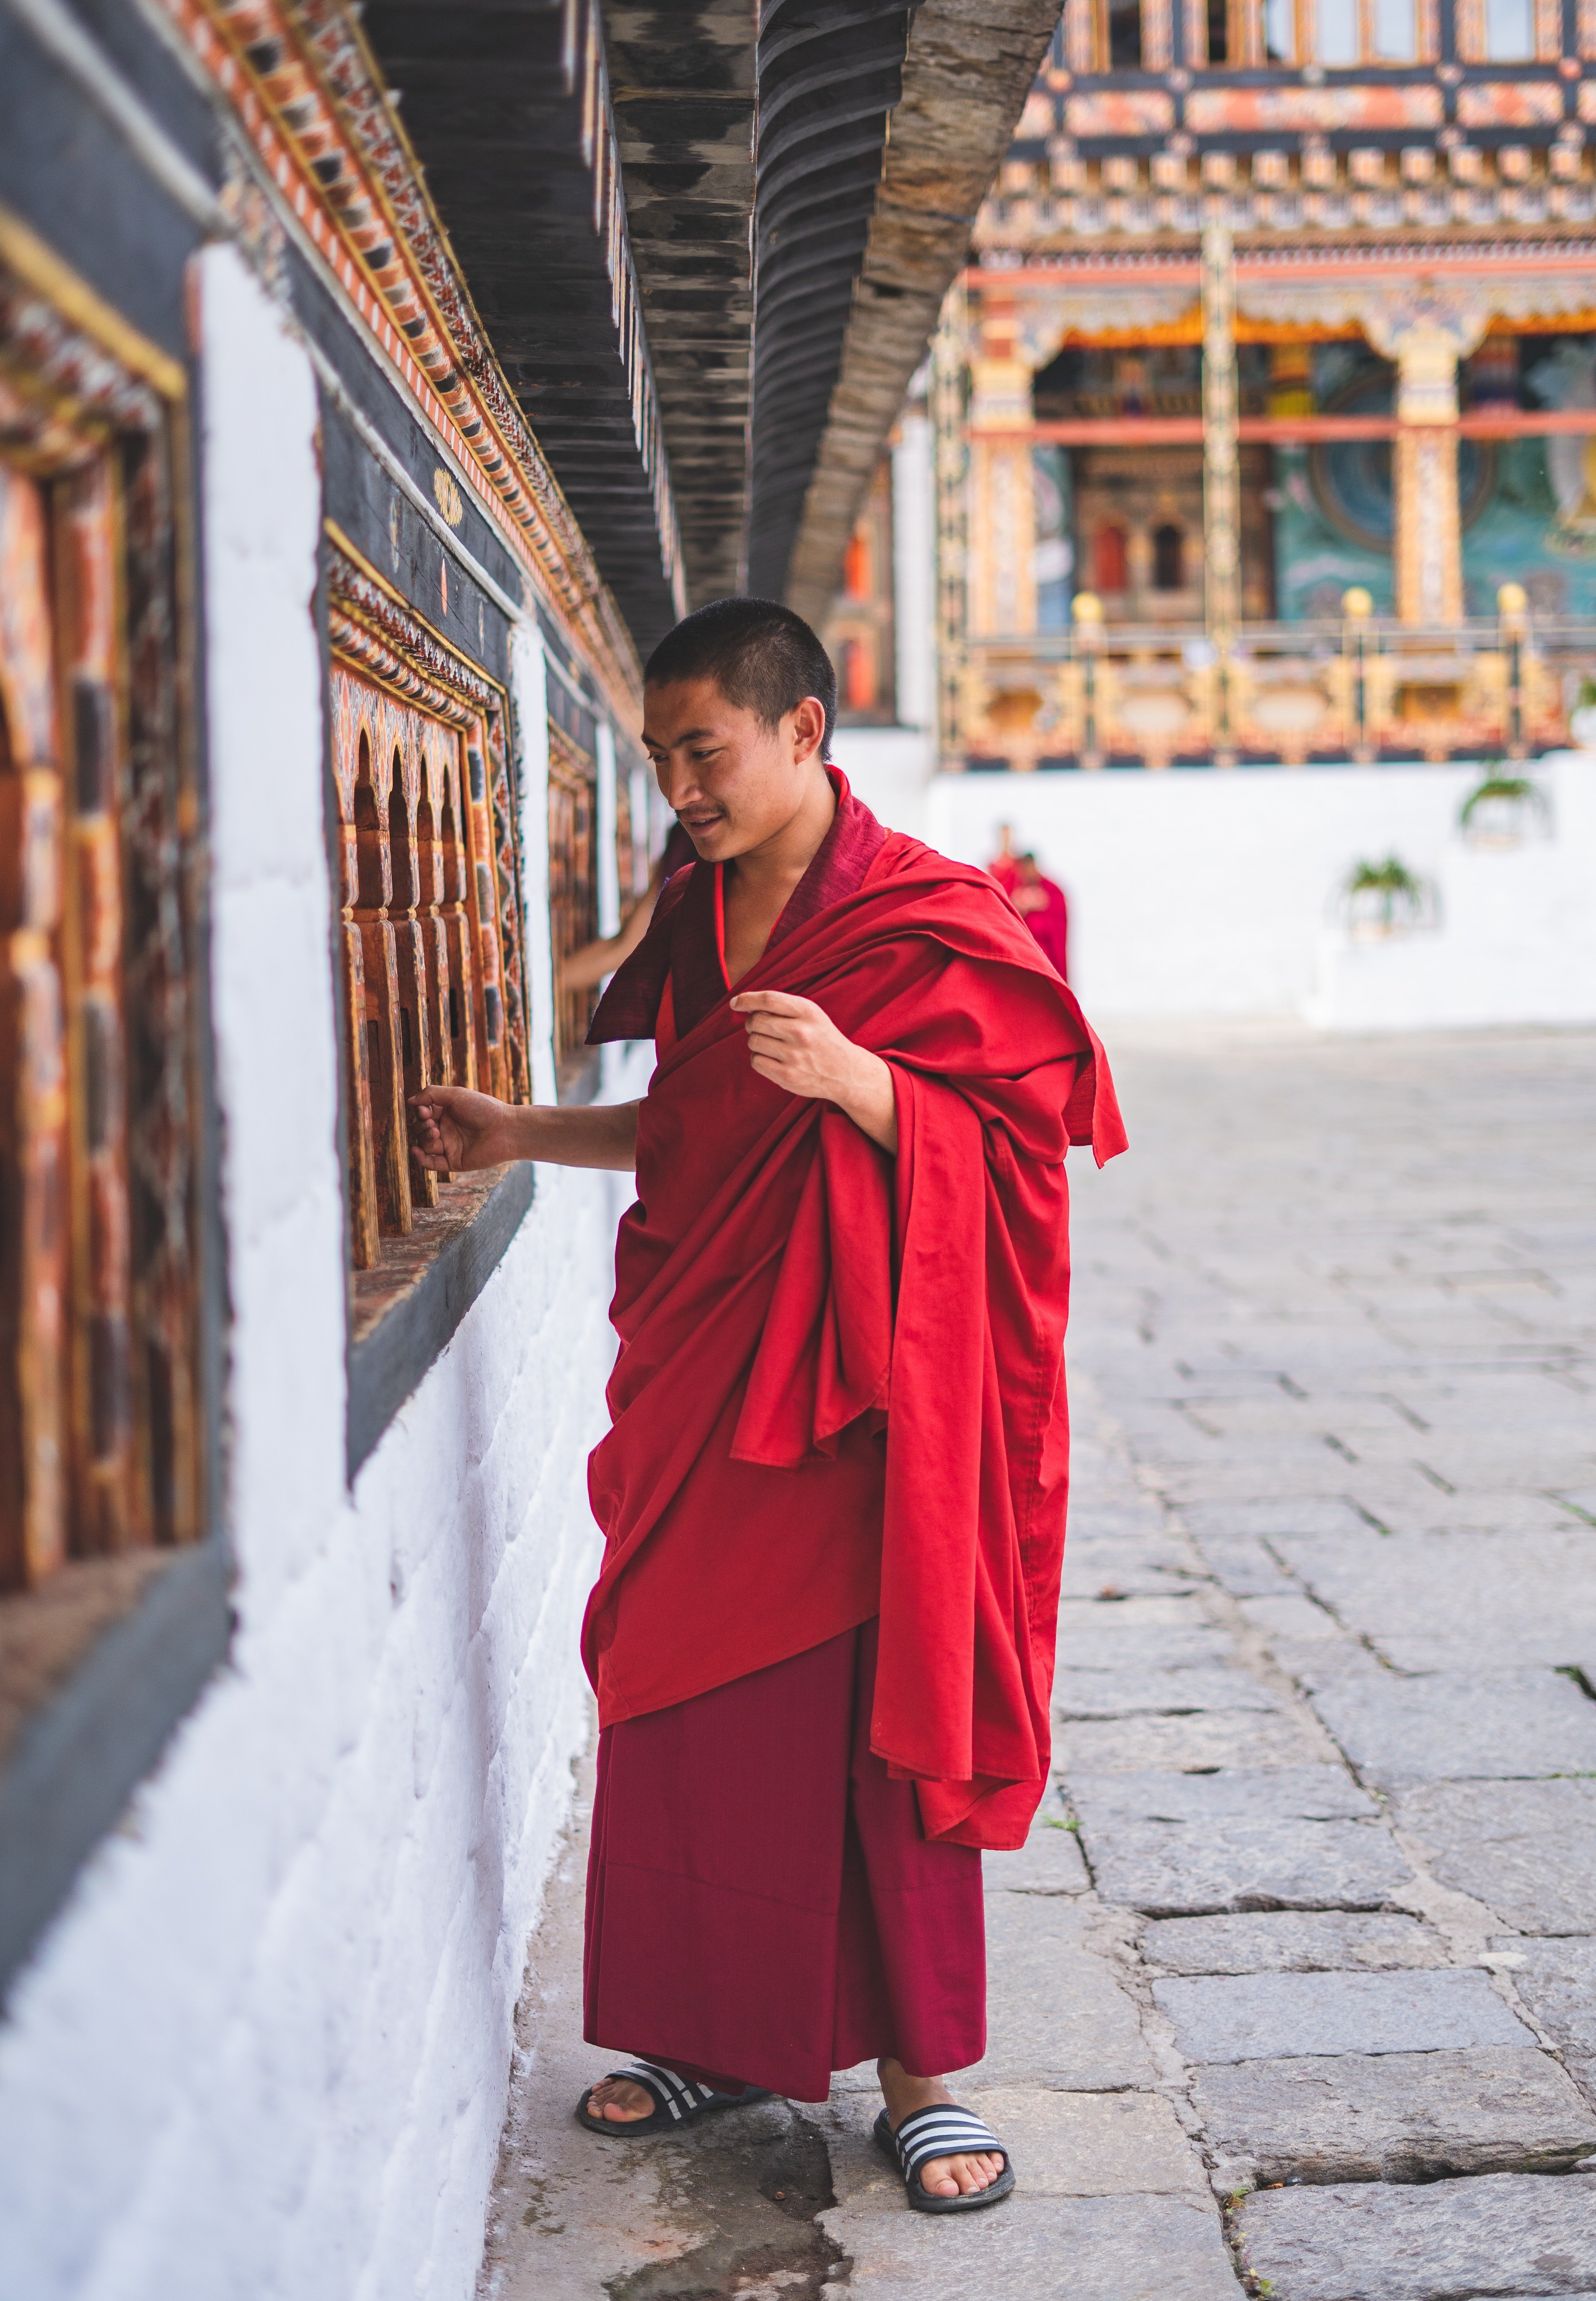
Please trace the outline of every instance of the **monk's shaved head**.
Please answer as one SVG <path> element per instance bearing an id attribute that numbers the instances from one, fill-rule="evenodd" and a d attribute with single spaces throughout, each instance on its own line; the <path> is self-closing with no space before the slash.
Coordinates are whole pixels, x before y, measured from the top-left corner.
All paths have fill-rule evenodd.
<path id="1" fill-rule="evenodd" d="M 736 597 L 708 603 L 679 623 L 655 648 L 645 667 L 645 686 L 658 687 L 702 679 L 712 680 L 729 701 L 754 714 L 765 727 L 773 729 L 809 697 L 819 702 L 824 715 L 823 755 L 828 756 L 836 715 L 837 685 L 835 671 L 817 636 L 805 621 L 778 602 Z"/>

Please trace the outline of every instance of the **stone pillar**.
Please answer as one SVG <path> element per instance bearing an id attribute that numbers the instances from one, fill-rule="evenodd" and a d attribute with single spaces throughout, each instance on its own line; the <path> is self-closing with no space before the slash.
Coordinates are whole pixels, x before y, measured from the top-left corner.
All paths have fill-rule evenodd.
<path id="1" fill-rule="evenodd" d="M 1422 322 L 1394 339 L 1398 379 L 1395 412 L 1400 427 L 1393 446 L 1393 562 L 1397 615 L 1404 623 L 1448 623 L 1461 620 L 1464 610 L 1458 472 L 1458 338 L 1445 326 Z"/>
<path id="2" fill-rule="evenodd" d="M 1241 560 L 1237 366 L 1234 338 L 1235 298 L 1233 242 L 1222 197 L 1209 197 L 1201 247 L 1205 566 L 1205 615 L 1209 636 L 1222 651 L 1230 646 L 1241 615 Z"/>

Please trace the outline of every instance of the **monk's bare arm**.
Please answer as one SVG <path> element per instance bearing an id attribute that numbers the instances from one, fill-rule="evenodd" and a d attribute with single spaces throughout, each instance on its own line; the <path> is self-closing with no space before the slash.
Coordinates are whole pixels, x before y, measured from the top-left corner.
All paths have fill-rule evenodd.
<path id="1" fill-rule="evenodd" d="M 895 1156 L 898 1147 L 896 1099 L 891 1070 L 882 1058 L 848 1039 L 815 1002 L 787 993 L 765 992 L 737 995 L 730 1004 L 744 1018 L 753 1069 L 793 1094 L 832 1102 L 882 1148 Z"/>
<path id="2" fill-rule="evenodd" d="M 517 1160 L 531 1160 L 583 1167 L 629 1171 L 635 1167 L 639 1107 L 635 1102 L 612 1106 L 513 1106 L 468 1089 L 435 1085 L 409 1099 L 412 1157 L 422 1169 L 442 1174 L 464 1172 Z"/>

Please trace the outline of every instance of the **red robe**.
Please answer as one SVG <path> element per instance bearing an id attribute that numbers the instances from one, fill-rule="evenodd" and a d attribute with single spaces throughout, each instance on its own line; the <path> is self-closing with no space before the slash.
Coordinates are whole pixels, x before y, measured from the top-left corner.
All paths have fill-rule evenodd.
<path id="1" fill-rule="evenodd" d="M 1068 910 L 1065 896 L 1058 883 L 1040 875 L 1033 888 L 1046 896 L 1046 902 L 1033 908 L 1026 908 L 1018 899 L 1022 892 L 1032 892 L 1020 883 L 1007 891 L 1032 935 L 1061 977 L 1067 981 Z"/>
<path id="2" fill-rule="evenodd" d="M 1067 1420 L 1061 1356 L 1068 1293 L 1066 1145 L 1090 1141 L 1100 1162 L 1124 1146 L 1106 1063 L 1076 1005 L 990 877 L 881 828 L 845 788 L 829 845 L 872 850 L 852 893 L 805 908 L 800 888 L 740 991 L 777 988 L 817 1000 L 847 1036 L 881 1054 L 893 1069 L 900 1139 L 894 1160 L 832 1107 L 795 1097 L 755 1074 L 723 987 L 684 978 L 671 948 L 676 905 L 710 898 L 706 866 L 677 874 L 596 1017 L 594 1038 L 633 1035 L 670 979 L 679 1039 L 663 1056 L 639 1112 L 637 1202 L 621 1225 L 614 1318 L 622 1345 L 607 1394 L 614 1425 L 590 1460 L 590 1494 L 607 1546 L 584 1625 L 583 1653 L 605 1725 L 664 1708 L 803 1652 L 880 1615 L 870 1745 L 897 1776 L 915 1780 L 927 1837 L 999 1849 L 1022 1844 L 1048 1775 L 1049 1702 L 1067 1480 Z"/>

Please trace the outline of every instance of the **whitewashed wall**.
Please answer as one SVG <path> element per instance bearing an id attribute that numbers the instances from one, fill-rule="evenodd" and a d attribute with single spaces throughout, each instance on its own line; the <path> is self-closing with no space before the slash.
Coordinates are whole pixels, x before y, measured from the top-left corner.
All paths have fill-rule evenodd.
<path id="1" fill-rule="evenodd" d="M 1596 754 L 1559 754 L 1533 769 L 1551 803 L 1551 833 L 1506 852 L 1469 848 L 1458 830 L 1458 810 L 1481 775 L 1473 765 L 933 776 L 926 741 L 907 730 L 840 731 L 835 754 L 866 801 L 890 824 L 961 859 L 985 864 L 998 849 L 999 824 L 1011 824 L 1016 851 L 1031 847 L 1071 899 L 1071 975 L 1094 1020 L 1121 1016 L 1297 1014 L 1324 1028 L 1375 1029 L 1596 1020 Z M 1354 863 L 1395 855 L 1437 887 L 1441 919 L 1436 930 L 1374 947 L 1353 945 L 1339 916 L 1338 893 Z"/>
<path id="2" fill-rule="evenodd" d="M 449 2301 L 472 2293 L 502 2117 L 522 1962 L 587 1721 L 574 1636 L 597 1547 L 585 1496 L 585 1454 L 602 1425 L 614 1226 L 628 1178 L 539 1172 L 537 1202 L 500 1268 L 348 1494 L 344 1478 L 343 1257 L 318 655 L 309 614 L 320 512 L 311 368 L 232 253 L 216 249 L 203 263 L 205 527 L 213 787 L 215 999 L 231 1306 L 229 1510 L 239 1562 L 234 1654 L 79 1885 L 21 1983 L 0 2039 L 0 2291 L 18 2301 Z"/>

